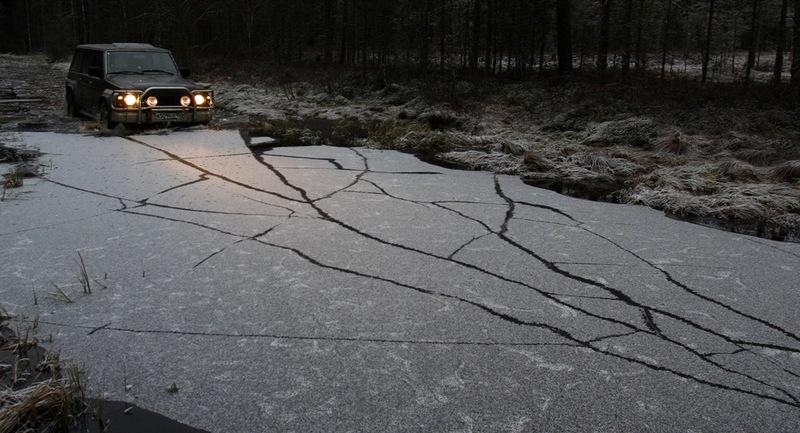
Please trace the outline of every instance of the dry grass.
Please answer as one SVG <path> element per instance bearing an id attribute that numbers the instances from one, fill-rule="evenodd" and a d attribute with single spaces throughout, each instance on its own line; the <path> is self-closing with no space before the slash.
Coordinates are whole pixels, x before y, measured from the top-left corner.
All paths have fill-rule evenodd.
<path id="1" fill-rule="evenodd" d="M 727 158 L 716 163 L 716 167 L 722 176 L 734 181 L 758 181 L 760 177 L 758 170 L 747 162 L 731 158 Z"/>
<path id="2" fill-rule="evenodd" d="M 688 191 L 665 187 L 655 188 L 640 187 L 628 198 L 631 204 L 641 204 L 664 210 L 676 215 L 686 217 L 701 217 L 727 221 L 769 222 L 775 225 L 786 225 L 785 229 L 794 230 L 800 208 L 800 191 L 793 188 L 769 184 L 745 184 L 741 185 L 729 185 L 720 189 L 714 195 L 696 195 Z"/>
<path id="3" fill-rule="evenodd" d="M 718 187 L 718 183 L 713 171 L 713 167 L 706 165 L 701 165 L 697 166 L 682 166 L 658 169 L 654 171 L 648 176 L 643 184 L 654 189 L 663 189 L 690 192 L 694 194 L 712 194 Z"/>
<path id="4" fill-rule="evenodd" d="M 0 393 L 0 433 L 20 433 L 48 431 L 53 432 L 66 432 L 70 430 L 70 426 L 75 425 L 79 417 L 85 413 L 87 406 L 85 393 L 86 379 L 82 370 L 74 366 L 67 368 L 69 372 L 67 378 L 45 380 L 17 391 L 9 390 Z"/>
<path id="5" fill-rule="evenodd" d="M 523 158 L 523 163 L 526 169 L 531 172 L 545 172 L 549 170 L 553 167 L 553 163 L 546 158 L 541 152 L 534 151 L 530 151 L 525 154 Z"/>
<path id="6" fill-rule="evenodd" d="M 787 161 L 773 168 L 770 172 L 771 176 L 776 180 L 780 182 L 794 182 L 800 179 L 800 160 L 794 160 L 790 161 Z"/>
<path id="7" fill-rule="evenodd" d="M 520 162 L 518 158 L 504 153 L 490 152 L 491 153 L 469 150 L 471 151 L 457 151 L 440 153 L 435 155 L 435 160 L 441 163 L 462 168 L 467 168 L 472 170 L 487 171 L 504 174 L 516 174 L 520 172 Z"/>
<path id="8" fill-rule="evenodd" d="M 85 393 L 86 387 L 86 376 L 84 370 L 72 364 L 64 365 L 57 353 L 48 354 L 38 365 L 32 365 L 33 352 L 38 342 L 36 338 L 28 335 L 31 330 L 35 331 L 37 324 L 30 325 L 24 336 L 19 336 L 8 327 L 7 323 L 12 317 L 0 307 L 0 360 L 12 363 L 0 372 L 1 383 L 7 384 L 5 389 L 0 391 L 0 433 L 69 432 L 87 411 L 88 401 Z"/>
<path id="9" fill-rule="evenodd" d="M 678 130 L 674 130 L 657 141 L 655 148 L 656 151 L 663 154 L 678 155 L 690 157 L 695 157 L 702 154 L 701 147 L 708 144 L 708 140 L 702 137 L 686 134 Z"/>

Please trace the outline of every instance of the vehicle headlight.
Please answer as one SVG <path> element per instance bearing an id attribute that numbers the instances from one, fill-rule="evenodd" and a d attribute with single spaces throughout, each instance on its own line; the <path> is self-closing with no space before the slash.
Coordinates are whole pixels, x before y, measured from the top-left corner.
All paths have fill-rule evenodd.
<path id="1" fill-rule="evenodd" d="M 209 107 L 209 108 L 213 105 L 212 92 L 208 91 L 196 91 L 192 93 L 192 99 L 194 103 L 195 107 Z"/>
<path id="2" fill-rule="evenodd" d="M 158 101 L 157 97 L 153 96 L 148 96 L 145 102 L 149 107 L 154 107 L 158 105 Z"/>
<path id="3" fill-rule="evenodd" d="M 134 93 L 116 93 L 115 96 L 115 106 L 118 108 L 136 108 L 139 104 L 139 96 Z"/>
<path id="4" fill-rule="evenodd" d="M 131 107 L 136 105 L 138 101 L 138 99 L 135 95 L 131 94 L 126 94 L 123 99 L 123 103 L 124 102 L 126 106 Z"/>
<path id="5" fill-rule="evenodd" d="M 181 105 L 185 107 L 188 107 L 191 103 L 191 98 L 188 96 L 182 96 L 180 100 Z"/>

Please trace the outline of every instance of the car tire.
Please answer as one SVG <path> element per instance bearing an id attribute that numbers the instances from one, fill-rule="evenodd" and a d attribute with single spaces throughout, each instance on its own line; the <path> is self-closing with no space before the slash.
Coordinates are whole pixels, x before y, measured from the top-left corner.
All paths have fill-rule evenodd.
<path id="1" fill-rule="evenodd" d="M 66 95 L 66 104 L 67 116 L 76 118 L 81 116 L 80 115 L 77 105 L 76 106 L 74 97 L 70 91 Z"/>
<path id="2" fill-rule="evenodd" d="M 98 108 L 98 121 L 101 127 L 111 130 L 117 125 L 111 121 L 110 109 L 106 103 L 101 103 Z"/>

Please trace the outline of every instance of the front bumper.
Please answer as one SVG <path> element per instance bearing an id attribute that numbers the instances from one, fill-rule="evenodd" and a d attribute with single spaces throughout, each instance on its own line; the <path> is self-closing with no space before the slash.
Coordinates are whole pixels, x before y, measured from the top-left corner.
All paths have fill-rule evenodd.
<path id="1" fill-rule="evenodd" d="M 213 116 L 213 91 L 207 90 L 190 90 L 184 87 L 151 87 L 144 90 L 122 90 L 106 91 L 106 100 L 109 105 L 108 117 L 111 123 L 136 124 L 135 125 L 165 123 L 198 124 L 210 122 Z"/>
<path id="2" fill-rule="evenodd" d="M 113 107 L 110 113 L 110 120 L 115 123 L 136 124 L 169 123 L 185 123 L 192 124 L 207 123 L 211 121 L 213 116 L 213 108 L 182 107 L 146 108 L 119 108 Z"/>

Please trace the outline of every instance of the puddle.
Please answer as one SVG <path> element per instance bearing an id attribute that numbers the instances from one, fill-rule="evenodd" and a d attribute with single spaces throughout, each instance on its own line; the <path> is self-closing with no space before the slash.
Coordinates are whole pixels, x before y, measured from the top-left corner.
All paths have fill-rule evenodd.
<path id="1" fill-rule="evenodd" d="M 266 121 L 256 124 L 250 124 L 245 128 L 241 128 L 240 132 L 246 145 L 251 148 L 266 148 L 298 146 L 327 145 L 345 147 L 351 147 L 356 139 L 368 137 L 371 125 L 359 121 L 322 119 L 316 118 L 307 118 L 309 119 L 295 120 Z"/>
<path id="2" fill-rule="evenodd" d="M 70 433 L 203 433 L 208 433 L 208 431 L 195 428 L 178 422 L 157 413 L 139 407 L 129 403 L 117 401 L 97 400 L 92 399 L 89 403 L 91 408 L 90 412 L 98 415 L 86 419 L 81 427 L 75 429 Z"/>

